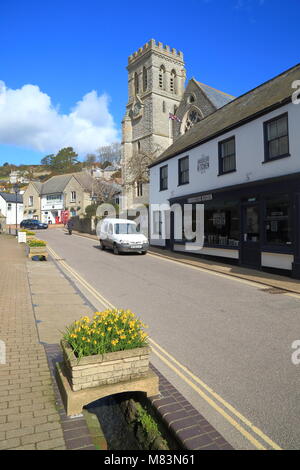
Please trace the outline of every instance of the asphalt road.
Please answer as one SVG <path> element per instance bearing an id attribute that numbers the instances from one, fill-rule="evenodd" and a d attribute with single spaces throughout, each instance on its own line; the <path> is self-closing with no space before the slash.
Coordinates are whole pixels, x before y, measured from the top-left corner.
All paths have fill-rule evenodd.
<path id="1" fill-rule="evenodd" d="M 100 251 L 97 241 L 75 235 L 70 236 L 60 229 L 49 229 L 39 233 L 39 237 L 48 241 L 50 247 L 106 299 L 117 307 L 132 309 L 149 325 L 149 336 L 171 356 L 157 349 L 160 354 L 153 354 L 152 362 L 178 389 L 226 438 L 236 449 L 254 449 L 258 441 L 266 448 L 273 448 L 275 443 L 283 449 L 300 449 L 300 366 L 293 365 L 291 359 L 293 341 L 300 339 L 300 297 L 265 292 L 261 287 L 239 280 L 196 269 L 149 255 L 143 256 L 133 254 L 116 256 L 110 251 Z M 101 308 L 90 293 L 77 282 L 78 287 L 94 304 L 97 309 Z"/>

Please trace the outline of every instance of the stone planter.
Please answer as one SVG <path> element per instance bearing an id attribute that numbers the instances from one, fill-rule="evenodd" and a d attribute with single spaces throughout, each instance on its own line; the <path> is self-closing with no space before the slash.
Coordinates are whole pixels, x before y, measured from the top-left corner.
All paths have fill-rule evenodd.
<path id="1" fill-rule="evenodd" d="M 34 256 L 43 256 L 47 258 L 48 257 L 48 253 L 46 247 L 46 246 L 35 247 L 31 247 L 27 245 L 27 256 L 31 258 Z"/>
<path id="2" fill-rule="evenodd" d="M 85 356 L 79 360 L 75 355 L 72 348 L 66 341 L 62 340 L 61 342 L 64 358 L 64 363 L 68 379 L 72 390 L 77 391 L 90 388 L 98 387 L 102 385 L 109 385 L 141 378 L 146 377 L 149 372 L 149 359 L 151 348 L 147 347 L 137 348 L 129 350 L 112 352 L 99 355 Z"/>

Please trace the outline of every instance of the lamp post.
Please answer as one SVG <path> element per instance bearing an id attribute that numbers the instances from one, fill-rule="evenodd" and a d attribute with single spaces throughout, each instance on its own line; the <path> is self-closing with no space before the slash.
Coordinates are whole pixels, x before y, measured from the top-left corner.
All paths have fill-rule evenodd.
<path id="1" fill-rule="evenodd" d="M 19 187 L 18 184 L 15 184 L 13 187 L 14 193 L 15 191 L 15 197 L 16 207 L 15 211 L 16 209 L 16 237 L 18 234 L 17 223 L 18 209 L 17 211 L 18 207 L 18 204 L 17 199 L 19 191 Z"/>

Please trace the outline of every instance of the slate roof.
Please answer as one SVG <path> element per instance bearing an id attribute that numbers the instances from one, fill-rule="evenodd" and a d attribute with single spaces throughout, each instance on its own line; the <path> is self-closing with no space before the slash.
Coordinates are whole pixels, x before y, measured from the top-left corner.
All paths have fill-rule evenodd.
<path id="1" fill-rule="evenodd" d="M 217 109 L 223 106 L 236 98 L 233 96 L 218 90 L 208 85 L 202 83 L 195 80 L 196 83 L 201 90 L 202 90 L 209 100 Z"/>
<path id="2" fill-rule="evenodd" d="M 8 203 L 15 203 L 16 201 L 16 197 L 15 193 L 12 193 L 0 192 L 0 196 Z M 23 196 L 19 194 L 17 196 L 17 203 L 23 204 Z"/>
<path id="3" fill-rule="evenodd" d="M 44 183 L 41 185 L 40 194 L 42 195 L 58 193 L 62 193 L 64 189 L 73 175 L 74 174 L 68 174 L 64 175 L 57 175 L 52 177 Z"/>
<path id="4" fill-rule="evenodd" d="M 176 140 L 173 144 L 164 151 L 158 159 L 149 166 L 150 168 L 178 154 L 186 151 L 194 147 L 243 124 L 261 114 L 291 101 L 292 92 L 296 91 L 292 88 L 293 81 L 300 79 L 300 64 L 297 65 L 241 96 L 231 101 L 208 116 L 195 125 L 187 132 Z"/>

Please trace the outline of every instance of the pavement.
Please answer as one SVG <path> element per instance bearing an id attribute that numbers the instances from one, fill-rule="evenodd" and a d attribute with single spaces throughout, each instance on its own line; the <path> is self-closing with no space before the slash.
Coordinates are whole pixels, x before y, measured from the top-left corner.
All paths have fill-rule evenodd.
<path id="1" fill-rule="evenodd" d="M 78 301 L 78 296 L 72 289 L 64 277 L 54 270 L 54 266 L 47 262 L 34 263 L 26 258 L 24 247 L 17 244 L 15 237 L 1 234 L 0 239 L 0 338 L 6 345 L 6 359 L 4 364 L 0 363 L 0 450 L 64 450 L 69 449 L 92 450 L 104 444 L 100 432 L 93 441 L 83 415 L 71 420 L 65 415 L 53 374 L 53 364 L 61 357 L 56 345 L 50 343 L 58 341 L 59 333 L 53 326 L 54 322 L 59 329 L 58 319 L 68 302 L 66 320 L 71 322 L 86 305 L 82 299 Z M 59 295 L 62 289 L 70 294 L 63 298 Z M 58 294 L 55 302 L 53 302 L 56 292 Z M 40 307 L 34 307 L 38 301 Z"/>

